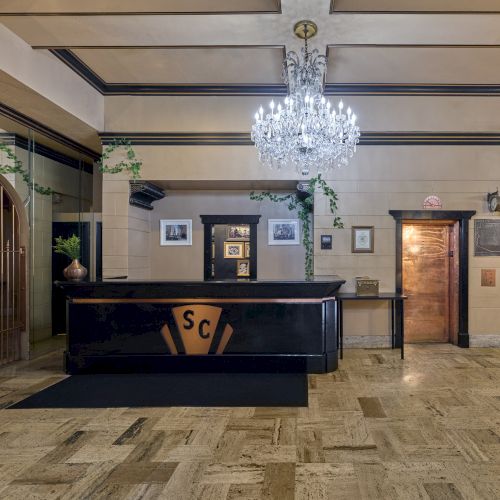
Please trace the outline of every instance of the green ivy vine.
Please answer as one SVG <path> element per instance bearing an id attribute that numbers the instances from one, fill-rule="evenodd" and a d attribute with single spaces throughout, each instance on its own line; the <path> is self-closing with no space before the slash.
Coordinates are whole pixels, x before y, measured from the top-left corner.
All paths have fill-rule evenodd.
<path id="1" fill-rule="evenodd" d="M 130 140 L 123 138 L 115 138 L 112 142 L 105 147 L 101 156 L 97 163 L 101 173 L 115 174 L 124 171 L 129 172 L 133 180 L 140 178 L 140 173 L 142 162 L 138 159 L 130 141 Z M 106 163 L 110 158 L 113 152 L 122 147 L 125 151 L 126 157 L 127 158 L 111 166 L 106 164 Z"/>
<path id="2" fill-rule="evenodd" d="M 48 187 L 44 187 L 33 181 L 28 171 L 24 170 L 23 163 L 17 157 L 10 147 L 0 142 L 0 151 L 4 152 L 6 157 L 11 160 L 12 164 L 4 164 L 0 163 L 0 174 L 19 174 L 28 187 L 28 188 L 33 190 L 42 195 L 51 195 L 54 191 Z"/>
<path id="3" fill-rule="evenodd" d="M 302 243 L 305 249 L 305 279 L 311 281 L 314 276 L 314 268 L 313 259 L 314 247 L 311 226 L 314 203 L 314 194 L 317 188 L 328 198 L 330 212 L 334 216 L 332 226 L 335 228 L 344 228 L 341 218 L 336 215 L 338 198 L 336 193 L 319 174 L 317 176 L 310 179 L 307 191 L 308 195 L 301 200 L 296 193 L 292 193 L 285 195 L 278 195 L 272 192 L 250 193 L 250 199 L 254 201 L 262 201 L 267 199 L 276 203 L 287 203 L 287 208 L 291 211 L 298 210 L 298 217 L 302 224 Z"/>

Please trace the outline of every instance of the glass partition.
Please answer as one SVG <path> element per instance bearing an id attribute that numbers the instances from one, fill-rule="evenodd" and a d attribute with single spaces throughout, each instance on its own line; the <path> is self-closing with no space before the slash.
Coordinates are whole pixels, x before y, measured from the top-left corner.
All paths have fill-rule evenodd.
<path id="1" fill-rule="evenodd" d="M 21 172 L 1 175 L 0 202 L 3 184 L 13 189 L 20 206 L 20 220 L 26 222 L 25 241 L 23 247 L 25 254 L 25 271 L 20 273 L 25 279 L 24 291 L 26 307 L 24 331 L 20 337 L 20 352 L 16 357 L 33 357 L 63 346 L 65 341 L 65 302 L 53 281 L 64 279 L 64 269 L 73 261 L 66 256 L 54 253 L 53 248 L 57 235 L 66 238 L 77 235 L 81 243 L 79 261 L 88 271 L 86 279 L 95 279 L 99 272 L 101 251 L 96 249 L 96 242 L 99 238 L 101 214 L 94 212 L 95 208 L 93 192 L 100 189 L 93 176 L 93 164 L 92 159 L 38 132 L 20 128 L 16 122 L 7 123 L 3 119 L 3 124 L 7 130 L 0 131 L 0 144 L 7 144 L 18 163 L 26 174 L 24 180 Z M 2 149 L 0 156 L 3 165 L 6 161 L 15 162 L 12 158 L 7 158 L 8 152 Z M 2 284 L 7 278 L 7 274 L 2 270 Z M 2 256 L 7 251 L 2 246 Z"/>

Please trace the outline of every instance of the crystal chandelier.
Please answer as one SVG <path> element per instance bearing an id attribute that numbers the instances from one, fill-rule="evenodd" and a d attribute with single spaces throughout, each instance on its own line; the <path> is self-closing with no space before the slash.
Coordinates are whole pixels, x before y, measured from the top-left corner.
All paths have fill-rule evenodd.
<path id="1" fill-rule="evenodd" d="M 317 27 L 312 21 L 299 21 L 294 27 L 295 34 L 304 40 L 305 45 L 302 51 L 302 60 L 295 51 L 288 52 L 283 64 L 283 79 L 288 87 L 288 94 L 283 103 L 275 104 L 273 100 L 269 105 L 270 113 L 265 113 L 262 105 L 255 115 L 255 122 L 252 127 L 251 138 L 259 152 L 259 158 L 262 163 L 272 168 L 280 168 L 293 163 L 301 175 L 307 175 L 313 170 L 323 172 L 335 167 L 347 165 L 356 150 L 360 135 L 360 130 L 356 123 L 356 116 L 349 107 L 345 112 L 343 101 L 338 102 L 338 110 L 324 97 L 323 90 L 327 60 L 326 56 L 319 54 L 317 49 L 308 52 L 308 39 L 316 35 Z"/>

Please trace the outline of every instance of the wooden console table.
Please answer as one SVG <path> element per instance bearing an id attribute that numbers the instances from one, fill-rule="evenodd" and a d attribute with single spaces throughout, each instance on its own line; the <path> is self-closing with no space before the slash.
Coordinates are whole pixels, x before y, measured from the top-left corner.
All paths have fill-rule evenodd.
<path id="1" fill-rule="evenodd" d="M 397 333 L 399 333 L 401 343 L 400 347 L 401 351 L 401 359 L 404 359 L 404 301 L 408 296 L 398 293 L 381 293 L 376 296 L 360 296 L 353 293 L 338 293 L 336 296 L 337 314 L 338 318 L 337 325 L 337 339 L 340 359 L 343 359 L 343 301 L 390 301 L 391 305 L 391 345 L 392 349 L 396 348 Z"/>

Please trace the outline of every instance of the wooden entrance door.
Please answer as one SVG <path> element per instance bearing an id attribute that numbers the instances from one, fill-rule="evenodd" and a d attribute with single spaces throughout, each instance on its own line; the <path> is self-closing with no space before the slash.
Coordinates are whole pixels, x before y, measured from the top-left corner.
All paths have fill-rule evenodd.
<path id="1" fill-rule="evenodd" d="M 449 342 L 450 338 L 452 325 L 450 312 L 455 309 L 452 295 L 454 288 L 454 265 L 452 259 L 455 257 L 449 243 L 454 242 L 452 226 L 443 224 L 419 224 L 405 223 L 403 227 L 403 291 L 409 297 L 405 306 L 405 338 L 407 343 L 430 342 Z"/>

